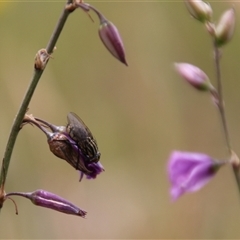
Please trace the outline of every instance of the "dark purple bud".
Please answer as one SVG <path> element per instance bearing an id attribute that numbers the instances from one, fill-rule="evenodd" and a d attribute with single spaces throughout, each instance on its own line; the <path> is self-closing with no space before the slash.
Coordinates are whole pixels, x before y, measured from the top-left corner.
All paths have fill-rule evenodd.
<path id="1" fill-rule="evenodd" d="M 125 58 L 125 53 L 123 43 L 120 35 L 117 28 L 116 28 L 114 24 L 106 19 L 101 19 L 99 30 L 99 34 L 100 38 L 105 46 L 114 57 L 115 57 L 127 66 L 129 66 L 128 65 Z"/>
<path id="2" fill-rule="evenodd" d="M 76 3 L 79 7 L 85 11 L 89 11 L 90 10 L 94 11 L 97 15 L 100 21 L 99 34 L 100 38 L 105 46 L 114 57 L 115 57 L 127 66 L 129 66 L 128 65 L 125 58 L 125 52 L 123 42 L 120 35 L 118 30 L 114 24 L 108 20 L 95 8 L 89 4 L 84 3 L 81 1 L 77 1 Z"/>
<path id="3" fill-rule="evenodd" d="M 16 192 L 10 193 L 7 194 L 6 197 L 13 196 L 15 195 L 24 197 L 30 199 L 35 205 L 47 208 L 67 214 L 69 214 L 79 216 L 84 218 L 85 217 L 87 212 L 81 209 L 70 202 L 59 196 L 44 190 L 36 190 L 35 192 L 29 193 Z"/>

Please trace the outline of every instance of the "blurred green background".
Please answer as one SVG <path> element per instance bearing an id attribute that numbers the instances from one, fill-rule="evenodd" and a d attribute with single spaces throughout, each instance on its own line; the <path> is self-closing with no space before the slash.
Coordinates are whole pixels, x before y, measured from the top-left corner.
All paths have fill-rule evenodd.
<path id="1" fill-rule="evenodd" d="M 80 184 L 78 172 L 65 162 L 53 156 L 48 149 L 45 136 L 36 127 L 26 126 L 20 133 L 17 140 L 10 165 L 5 191 L 33 191 L 40 188 L 53 192 L 73 202 L 88 212 L 87 220 L 34 206 L 26 199 L 15 197 L 20 214 L 16 217 L 13 203 L 7 200 L 0 214 L 0 239 L 45 239 L 120 238 L 137 239 L 212 238 L 219 239 L 240 238 L 240 199 L 230 167 L 223 168 L 209 184 L 199 192 L 183 196 L 177 202 L 171 203 L 166 168 L 169 155 L 173 149 L 202 152 L 219 159 L 225 159 L 227 154 L 218 113 L 208 94 L 197 92 L 178 77 L 173 68 L 173 62 L 188 62 L 198 66 L 205 71 L 215 84 L 214 77 L 211 40 L 202 25 L 190 17 L 182 1 L 124 1 L 88 1 L 117 26 L 124 42 L 129 67 L 124 66 L 109 54 L 98 37 L 98 20 L 93 13 L 94 25 L 83 11 L 77 10 L 70 16 L 57 44 L 57 48 L 41 79 L 30 104 L 29 113 L 58 125 L 65 125 L 68 111 L 75 111 L 90 128 L 97 140 L 102 155 L 100 160 L 106 171 L 93 180 L 83 180 Z M 3 156 L 11 125 L 33 73 L 33 59 L 38 50 L 45 47 L 65 4 L 64 1 L 22 1 L 9 3 L 0 3 L 0 30 L 1 34 L 0 55 L 0 94 L 1 123 L 0 151 Z M 222 69 L 226 111 L 233 148 L 239 155 L 240 110 L 239 106 L 240 100 L 240 47 L 239 43 L 240 29 L 238 21 L 233 41 L 223 49 Z M 214 11 L 214 19 L 218 20 L 223 11 L 233 5 L 230 1 L 215 2 L 210 1 Z M 235 2 L 236 14 L 240 13 L 240 4 Z"/>

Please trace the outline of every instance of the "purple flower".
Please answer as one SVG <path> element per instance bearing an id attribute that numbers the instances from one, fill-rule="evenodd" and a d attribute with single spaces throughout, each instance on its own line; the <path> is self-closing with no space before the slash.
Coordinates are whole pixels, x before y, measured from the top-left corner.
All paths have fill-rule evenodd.
<path id="1" fill-rule="evenodd" d="M 30 199 L 32 203 L 38 206 L 44 207 L 67 214 L 69 214 L 78 216 L 85 217 L 85 216 L 87 212 L 81 209 L 70 202 L 61 197 L 50 192 L 48 192 L 44 190 L 36 190 L 36 191 L 29 193 L 20 192 L 16 192 L 8 193 L 6 196 L 6 200 L 10 196 L 21 196 Z"/>
<path id="2" fill-rule="evenodd" d="M 200 189 L 210 181 L 217 171 L 225 162 L 220 162 L 213 159 L 209 156 L 204 154 L 198 153 L 189 152 L 173 151 L 169 159 L 168 169 L 168 173 L 171 184 L 171 196 L 174 201 L 186 192 L 194 192 Z"/>

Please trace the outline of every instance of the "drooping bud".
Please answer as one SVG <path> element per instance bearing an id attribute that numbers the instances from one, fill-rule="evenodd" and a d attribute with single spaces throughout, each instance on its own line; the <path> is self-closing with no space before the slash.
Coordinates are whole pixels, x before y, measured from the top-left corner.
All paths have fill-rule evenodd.
<path id="1" fill-rule="evenodd" d="M 69 123 L 68 123 L 67 127 L 61 126 L 56 126 L 41 119 L 35 118 L 31 115 L 26 114 L 24 118 L 23 123 L 24 124 L 28 123 L 33 124 L 43 131 L 47 137 L 50 150 L 54 155 L 62 159 L 67 161 L 70 165 L 81 172 L 86 175 L 87 179 L 95 179 L 97 175 L 104 171 L 103 167 L 99 161 L 100 156 L 100 152 L 98 150 L 95 139 L 93 141 L 92 135 L 89 135 L 90 131 L 85 129 L 86 125 L 79 126 L 80 122 L 80 118 L 74 113 L 70 113 L 68 116 Z M 49 131 L 45 128 L 50 128 L 52 132 Z"/>
<path id="2" fill-rule="evenodd" d="M 30 199 L 32 203 L 38 206 L 51 209 L 57 211 L 67 214 L 69 214 L 79 216 L 84 218 L 85 217 L 87 212 L 81 209 L 70 202 L 61 197 L 50 192 L 48 192 L 44 190 L 36 190 L 36 191 L 29 193 L 19 192 L 15 192 L 6 194 L 6 199 L 10 196 L 21 196 Z"/>
<path id="3" fill-rule="evenodd" d="M 127 66 L 129 66 L 128 65 L 125 58 L 125 53 L 123 43 L 119 33 L 117 29 L 113 23 L 105 19 L 100 22 L 99 33 L 99 35 L 102 41 L 105 46 L 109 51 L 112 55 L 118 59 Z"/>
<path id="4" fill-rule="evenodd" d="M 210 5 L 210 4 L 200 0 L 196 1 L 197 0 L 185 0 L 185 3 L 189 12 L 191 15 L 193 17 L 201 22 L 203 22 L 210 21 L 212 16 L 212 9 Z"/>
<path id="5" fill-rule="evenodd" d="M 114 24 L 108 20 L 95 8 L 89 4 L 77 1 L 76 4 L 85 11 L 89 11 L 89 9 L 93 10 L 97 15 L 100 21 L 99 34 L 101 40 L 105 46 L 114 57 L 115 57 L 127 66 L 128 66 L 127 61 L 126 63 L 125 52 L 123 42 L 120 35 L 118 30 Z"/>
<path id="6" fill-rule="evenodd" d="M 212 89 L 213 87 L 210 82 L 208 76 L 199 68 L 191 64 L 185 63 L 175 63 L 175 68 L 176 70 L 182 78 L 183 78 L 195 88 L 198 90 L 204 91 L 208 91 Z"/>
<path id="7" fill-rule="evenodd" d="M 220 47 L 230 41 L 233 35 L 235 27 L 235 10 L 232 8 L 224 12 L 219 21 L 219 22 L 216 27 L 215 34 L 215 42 L 218 47 Z"/>
<path id="8" fill-rule="evenodd" d="M 90 172 L 86 167 L 83 160 L 82 155 L 79 149 L 75 146 L 77 144 L 64 134 L 60 133 L 50 133 L 49 136 L 48 141 L 49 147 L 52 153 L 56 156 L 62 159 L 67 161 L 72 167 L 85 173 L 85 174 L 89 174 Z"/>

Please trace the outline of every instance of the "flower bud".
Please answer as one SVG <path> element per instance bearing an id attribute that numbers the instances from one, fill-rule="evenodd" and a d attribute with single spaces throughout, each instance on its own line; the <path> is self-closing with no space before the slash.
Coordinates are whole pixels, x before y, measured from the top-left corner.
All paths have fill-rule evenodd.
<path id="1" fill-rule="evenodd" d="M 168 173 L 171 184 L 171 196 L 173 200 L 175 200 L 185 193 L 188 192 L 194 192 L 199 190 L 209 182 L 215 175 L 217 171 L 225 162 L 216 161 L 209 156 L 204 154 L 192 152 L 173 151 L 169 159 L 168 169 Z"/>
<path id="2" fill-rule="evenodd" d="M 129 66 L 128 65 L 125 58 L 125 53 L 123 43 L 120 35 L 115 25 L 104 17 L 98 10 L 89 4 L 84 3 L 81 1 L 76 1 L 76 5 L 85 11 L 89 11 L 90 10 L 94 11 L 97 15 L 100 21 L 99 34 L 100 38 L 105 46 L 114 57 L 115 57 L 127 66 Z"/>
<path id="3" fill-rule="evenodd" d="M 79 147 L 78 147 L 76 142 L 75 142 L 69 137 L 62 133 L 53 133 L 48 140 L 49 147 L 52 153 L 56 156 L 67 161 L 71 166 L 78 170 L 82 173 L 80 178 L 80 182 L 83 177 L 85 173 L 87 179 L 94 179 L 98 176 L 97 175 L 104 171 L 104 169 L 100 162 L 89 162 L 85 157 L 83 153 Z"/>
<path id="4" fill-rule="evenodd" d="M 100 22 L 99 33 L 100 38 L 105 46 L 114 57 L 115 57 L 127 66 L 129 66 L 128 65 L 125 58 L 125 53 L 123 43 L 119 33 L 117 29 L 113 23 L 105 19 Z"/>
<path id="5" fill-rule="evenodd" d="M 30 199 L 32 203 L 38 206 L 49 208 L 53 210 L 68 214 L 79 216 L 84 218 L 85 217 L 87 212 L 81 209 L 70 202 L 61 197 L 50 192 L 48 192 L 44 190 L 36 190 L 35 192 L 29 193 L 16 192 L 10 193 L 7 194 L 6 197 L 13 196 L 15 195 L 24 197 Z"/>
<path id="6" fill-rule="evenodd" d="M 203 22 L 210 21 L 212 16 L 212 10 L 211 5 L 203 1 L 199 0 L 198 1 L 194 0 L 185 0 L 185 3 L 189 12 L 191 15 L 193 17 L 201 22 Z"/>
<path id="7" fill-rule="evenodd" d="M 93 139 L 88 128 L 84 125 L 79 126 L 80 122 L 80 118 L 77 118 L 77 115 L 71 112 L 68 116 L 68 123 L 67 127 L 61 126 L 56 126 L 41 119 L 35 118 L 31 115 L 26 114 L 24 118 L 23 123 L 24 124 L 28 123 L 33 124 L 43 131 L 47 137 L 50 150 L 54 155 L 62 159 L 67 161 L 70 165 L 81 172 L 82 172 L 80 179 L 81 180 L 85 173 L 87 179 L 96 179 L 97 175 L 104 171 L 103 167 L 99 161 L 100 155 L 96 143 Z M 45 129 L 50 128 L 52 132 Z"/>
<path id="8" fill-rule="evenodd" d="M 176 70 L 182 78 L 183 78 L 194 87 L 199 90 L 203 91 L 207 91 L 212 89 L 213 87 L 210 82 L 208 76 L 199 68 L 191 64 L 185 63 L 175 63 L 175 68 Z"/>
<path id="9" fill-rule="evenodd" d="M 230 9 L 224 12 L 219 21 L 218 25 L 216 26 L 215 37 L 215 42 L 218 47 L 220 47 L 230 41 L 233 35 L 235 27 L 235 12 L 233 8 Z"/>

